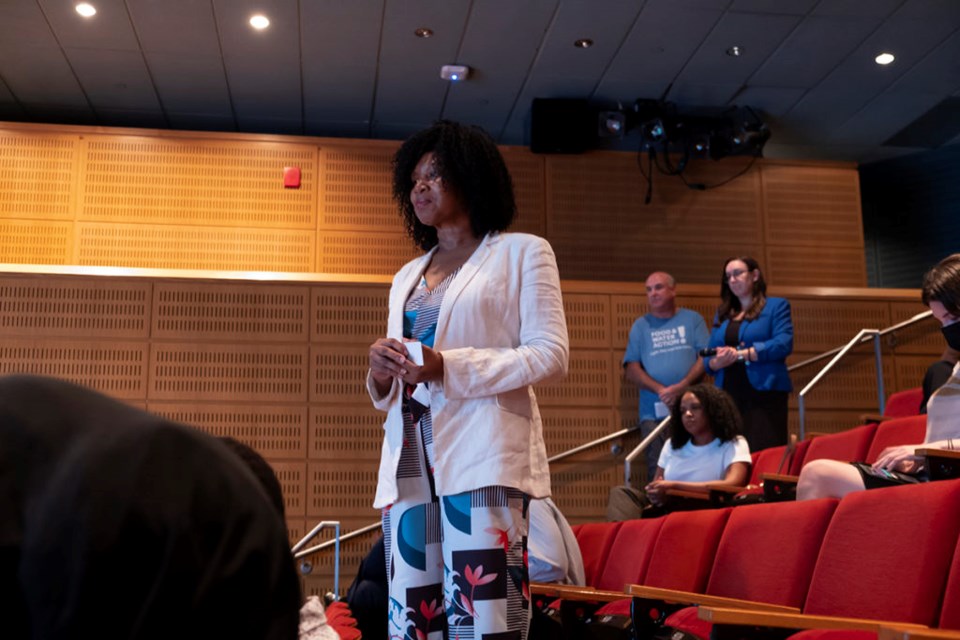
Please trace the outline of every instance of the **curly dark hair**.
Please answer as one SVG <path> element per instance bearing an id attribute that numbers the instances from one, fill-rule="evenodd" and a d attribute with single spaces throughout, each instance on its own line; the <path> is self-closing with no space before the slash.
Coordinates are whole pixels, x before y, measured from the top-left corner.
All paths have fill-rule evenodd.
<path id="1" fill-rule="evenodd" d="M 940 302 L 948 312 L 955 316 L 960 315 L 960 252 L 944 258 L 924 275 L 921 291 L 922 302 L 928 307 L 932 300 Z"/>
<path id="2" fill-rule="evenodd" d="M 421 224 L 416 216 L 410 197 L 413 186 L 412 173 L 424 154 L 433 151 L 436 169 L 446 189 L 457 195 L 468 211 L 474 236 L 480 238 L 492 231 L 504 231 L 510 226 L 516 214 L 516 205 L 512 180 L 503 158 L 493 139 L 480 127 L 440 119 L 430 127 L 415 134 L 403 143 L 393 158 L 392 194 L 399 207 L 407 233 L 420 249 L 429 250 L 437 244 L 437 234 L 435 228 Z"/>
<path id="3" fill-rule="evenodd" d="M 687 393 L 691 393 L 699 400 L 708 423 L 714 436 L 722 442 L 730 441 L 742 433 L 742 419 L 739 411 L 728 393 L 712 384 L 706 383 L 700 383 L 686 388 L 680 393 L 671 410 L 670 435 L 671 446 L 675 449 L 681 448 L 692 438 L 688 431 L 684 428 L 680 408 L 682 397 Z"/>
<path id="4" fill-rule="evenodd" d="M 743 262 L 750 271 L 758 270 L 759 278 L 753 283 L 752 292 L 753 301 L 744 314 L 744 319 L 749 320 L 757 319 L 766 303 L 766 294 L 767 286 L 758 262 L 750 256 L 734 256 L 725 260 L 721 276 L 721 287 L 720 292 L 721 302 L 717 311 L 714 326 L 718 326 L 726 319 L 731 319 L 741 312 L 741 301 L 735 296 L 730 288 L 728 279 L 726 275 L 726 267 L 733 261 L 738 260 Z"/>

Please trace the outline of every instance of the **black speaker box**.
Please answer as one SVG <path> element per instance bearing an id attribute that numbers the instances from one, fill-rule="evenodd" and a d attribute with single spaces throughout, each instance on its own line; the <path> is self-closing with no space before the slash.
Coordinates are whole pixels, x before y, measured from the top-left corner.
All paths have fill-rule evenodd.
<path id="1" fill-rule="evenodd" d="M 535 153 L 545 153 L 570 154 L 581 153 L 590 148 L 596 133 L 596 115 L 592 113 L 585 99 L 570 99 L 536 98 L 532 101 L 530 149 Z"/>

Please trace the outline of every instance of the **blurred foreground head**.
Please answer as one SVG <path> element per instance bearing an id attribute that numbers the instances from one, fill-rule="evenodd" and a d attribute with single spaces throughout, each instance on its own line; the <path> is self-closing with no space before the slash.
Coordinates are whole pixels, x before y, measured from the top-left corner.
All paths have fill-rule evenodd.
<path id="1" fill-rule="evenodd" d="M 55 379 L 26 376 L 0 377 L 0 604 L 0 609 L 11 612 L 4 622 L 4 638 L 296 638 L 301 596 L 284 523 L 263 487 L 244 462 L 220 442 L 198 430 L 140 411 L 93 391 Z"/>

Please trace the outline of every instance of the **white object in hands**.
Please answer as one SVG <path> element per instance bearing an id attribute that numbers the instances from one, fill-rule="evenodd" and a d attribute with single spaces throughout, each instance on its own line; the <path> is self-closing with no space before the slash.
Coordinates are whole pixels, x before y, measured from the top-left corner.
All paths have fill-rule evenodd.
<path id="1" fill-rule="evenodd" d="M 404 345 L 407 350 L 407 358 L 417 366 L 423 366 L 423 356 L 422 343 L 418 341 L 404 342 Z M 425 407 L 430 407 L 430 395 L 429 391 L 424 383 L 418 383 L 411 397 Z"/>
<path id="2" fill-rule="evenodd" d="M 423 358 L 422 343 L 418 341 L 403 342 L 407 352 L 407 358 L 418 366 L 423 366 Z"/>

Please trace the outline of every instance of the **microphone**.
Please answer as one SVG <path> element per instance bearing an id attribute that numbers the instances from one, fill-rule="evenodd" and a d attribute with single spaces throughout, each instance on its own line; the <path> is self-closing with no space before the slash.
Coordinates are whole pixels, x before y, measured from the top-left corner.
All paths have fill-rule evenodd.
<path id="1" fill-rule="evenodd" d="M 705 348 L 698 351 L 699 356 L 704 357 L 711 357 L 716 356 L 717 352 L 717 348 Z"/>

